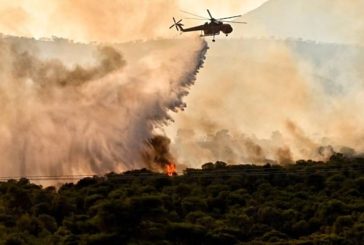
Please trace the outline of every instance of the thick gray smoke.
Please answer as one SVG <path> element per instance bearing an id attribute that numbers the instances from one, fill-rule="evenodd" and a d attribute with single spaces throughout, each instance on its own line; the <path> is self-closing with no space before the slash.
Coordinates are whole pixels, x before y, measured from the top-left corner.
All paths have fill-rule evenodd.
<path id="1" fill-rule="evenodd" d="M 148 140 L 153 137 L 155 129 L 166 123 L 170 118 L 169 112 L 183 109 L 185 105 L 182 99 L 188 92 L 188 88 L 194 83 L 196 74 L 203 63 L 208 44 L 200 39 L 192 39 L 175 41 L 159 41 L 128 45 L 101 46 L 74 44 L 63 41 L 44 42 L 20 38 L 3 38 L 0 42 L 0 55 L 2 62 L 0 69 L 0 143 L 2 176 L 62 175 L 67 174 L 102 174 L 109 171 L 120 171 L 148 166 L 157 167 L 153 162 L 146 162 L 145 154 L 149 151 Z"/>

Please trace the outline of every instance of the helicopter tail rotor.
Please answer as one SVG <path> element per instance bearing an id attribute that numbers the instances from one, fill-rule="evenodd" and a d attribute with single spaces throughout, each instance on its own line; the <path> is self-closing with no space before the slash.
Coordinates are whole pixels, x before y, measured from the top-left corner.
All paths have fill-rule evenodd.
<path id="1" fill-rule="evenodd" d="M 182 22 L 181 24 L 182 20 L 181 18 L 180 20 L 176 22 L 176 19 L 173 17 L 174 24 L 169 27 L 169 29 L 173 29 L 171 28 L 175 27 L 177 31 L 183 31 L 183 26 Z"/>

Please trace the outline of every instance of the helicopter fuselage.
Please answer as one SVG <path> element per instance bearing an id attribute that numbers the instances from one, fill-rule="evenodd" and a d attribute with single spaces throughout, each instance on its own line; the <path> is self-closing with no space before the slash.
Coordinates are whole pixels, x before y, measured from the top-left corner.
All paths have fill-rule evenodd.
<path id="1" fill-rule="evenodd" d="M 232 33 L 233 29 L 231 25 L 222 23 L 223 22 L 212 22 L 208 23 L 206 22 L 202 31 L 203 31 L 204 35 L 206 36 L 219 35 L 221 31 L 222 32 L 227 35 L 231 33 Z"/>

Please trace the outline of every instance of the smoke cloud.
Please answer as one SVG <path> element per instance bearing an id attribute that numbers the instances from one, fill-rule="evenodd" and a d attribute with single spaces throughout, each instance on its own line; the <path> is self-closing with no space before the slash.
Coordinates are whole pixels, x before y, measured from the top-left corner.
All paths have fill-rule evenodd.
<path id="1" fill-rule="evenodd" d="M 363 117 L 360 113 L 363 100 L 364 83 L 362 70 L 364 51 L 360 46 L 308 42 L 291 40 L 283 41 L 271 39 L 242 39 L 225 41 L 219 40 L 211 50 L 204 69 L 199 76 L 199 81 L 185 102 L 189 105 L 184 112 L 177 115 L 174 124 L 167 129 L 168 135 L 173 136 L 172 151 L 179 159 L 176 160 L 189 166 L 199 166 L 203 163 L 220 160 L 232 163 L 292 163 L 300 159 L 326 160 L 335 152 L 343 152 L 351 154 L 363 153 Z"/>
<path id="2" fill-rule="evenodd" d="M 102 2 L 95 0 L 15 0 L 11 1 L 0 1 L 0 32 L 8 35 L 41 38 L 47 37 L 48 38 L 55 36 L 88 43 L 92 41 L 103 42 L 121 42 L 133 40 L 147 40 L 159 38 L 175 38 L 179 36 L 178 32 L 170 31 L 168 27 L 172 21 L 172 17 L 181 18 L 187 17 L 178 10 L 182 9 L 194 12 L 203 16 L 207 16 L 206 8 L 210 8 L 215 17 L 226 17 L 235 14 L 242 14 L 258 6 L 267 0 L 229 0 L 221 4 L 221 1 L 213 0 L 203 0 L 199 1 L 183 0 L 134 0 L 130 1 L 122 0 L 106 0 Z M 186 19 L 186 26 L 199 24 L 199 21 L 189 22 Z"/>
<path id="3" fill-rule="evenodd" d="M 309 42 L 248 39 L 218 41 L 209 53 L 209 60 L 199 76 L 199 82 L 184 103 L 183 99 L 187 94 L 203 61 L 207 46 L 199 39 L 173 41 L 155 40 L 160 37 L 176 37 L 180 35 L 168 29 L 172 16 L 180 17 L 179 7 L 203 15 L 202 9 L 210 8 L 216 17 L 242 13 L 266 2 L 261 8 L 243 17 L 250 23 L 243 27 L 234 26 L 234 36 L 274 36 L 284 38 L 294 37 L 324 41 L 362 44 L 363 34 L 362 1 L 357 0 L 349 2 L 321 0 L 316 4 L 308 4 L 304 1 L 277 0 L 273 1 L 229 1 L 221 6 L 219 1 L 212 0 L 183 2 L 166 0 L 148 1 L 141 0 L 124 1 L 68 0 L 57 1 L 35 0 L 24 1 L 15 0 L 0 4 L 1 19 L 0 31 L 7 34 L 40 38 L 58 36 L 87 43 L 94 41 L 108 43 L 101 45 L 77 44 L 58 39 L 46 42 L 20 38 L 1 38 L 0 55 L 3 61 L 0 67 L 0 104 L 2 111 L 0 118 L 0 149 L 3 153 L 1 160 L 4 175 L 24 175 L 86 173 L 100 173 L 144 167 L 157 168 L 172 159 L 186 166 L 199 166 L 206 161 L 224 160 L 233 163 L 262 163 L 269 162 L 290 163 L 300 158 L 326 160 L 335 150 L 352 154 L 364 151 L 362 128 L 364 119 L 360 114 L 363 102 L 363 49 L 359 46 L 324 44 Z M 169 112 L 187 109 L 175 118 L 176 123 L 166 128 L 167 122 L 173 120 Z M 137 39 L 148 41 L 118 45 L 110 43 Z M 173 137 L 171 142 L 164 136 L 154 136 L 161 132 Z M 307 6 L 303 14 L 302 6 Z"/>
<path id="4" fill-rule="evenodd" d="M 2 65 L 0 69 L 0 103 L 1 107 L 0 124 L 0 143 L 2 176 L 20 176 L 79 174 L 101 174 L 111 171 L 123 171 L 147 166 L 159 170 L 161 162 L 152 157 L 146 157 L 146 154 L 168 154 L 163 152 L 153 151 L 148 141 L 154 136 L 156 129 L 166 124 L 171 118 L 169 113 L 185 108 L 183 97 L 188 94 L 188 88 L 194 83 L 196 74 L 203 63 L 208 44 L 200 39 L 185 39 L 177 41 L 160 41 L 108 46 L 85 45 L 73 44 L 64 40 L 49 42 L 36 41 L 23 38 L 4 38 L 0 41 Z M 80 52 L 91 58 L 78 63 L 74 60 Z M 58 57 L 57 52 L 73 53 L 73 56 Z M 73 59 L 73 65 L 68 64 L 67 59 Z"/>
<path id="5" fill-rule="evenodd" d="M 156 135 L 147 142 L 148 146 L 144 154 L 145 160 L 148 164 L 149 169 L 160 169 L 162 166 L 162 169 L 166 169 L 167 165 L 172 164 L 174 164 L 175 161 L 173 156 L 170 151 L 170 145 L 171 141 L 168 137 L 160 135 Z"/>
<path id="6" fill-rule="evenodd" d="M 119 42 L 138 39 L 146 40 L 158 37 L 165 37 L 170 33 L 165 24 L 171 22 L 172 13 L 178 9 L 176 1 L 164 0 L 149 1 L 141 0 L 128 1 L 120 0 L 109 0 L 101 2 L 96 0 L 57 0 L 53 1 L 41 0 L 32 0 L 26 1 L 20 0 L 16 0 L 8 3 L 0 2 L 0 10 L 2 20 L 0 24 L 0 32 L 10 35 L 33 37 L 39 38 L 56 36 L 84 42 L 98 41 L 99 42 Z"/>

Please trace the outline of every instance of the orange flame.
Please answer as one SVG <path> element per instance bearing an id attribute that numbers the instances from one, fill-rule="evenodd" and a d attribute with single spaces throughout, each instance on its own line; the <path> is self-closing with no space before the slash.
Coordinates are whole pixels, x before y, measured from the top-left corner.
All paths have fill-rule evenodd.
<path id="1" fill-rule="evenodd" d="M 169 176 L 174 176 L 176 173 L 176 165 L 174 163 L 170 162 L 166 165 L 166 174 Z"/>

